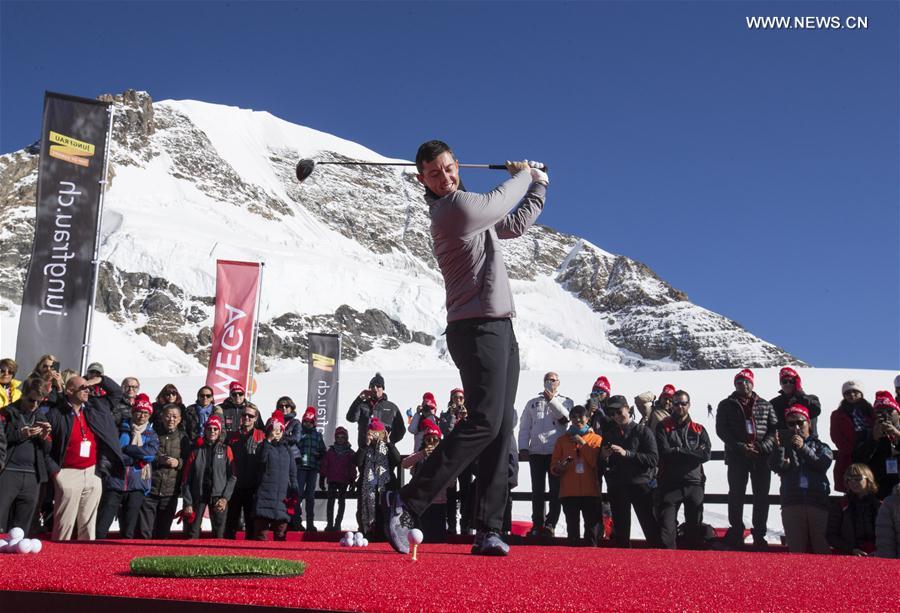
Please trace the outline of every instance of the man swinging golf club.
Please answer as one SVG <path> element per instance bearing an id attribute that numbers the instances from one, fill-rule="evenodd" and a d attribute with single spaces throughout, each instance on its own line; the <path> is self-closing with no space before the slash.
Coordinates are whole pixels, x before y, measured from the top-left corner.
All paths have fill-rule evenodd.
<path id="1" fill-rule="evenodd" d="M 478 462 L 474 555 L 506 556 L 510 548 L 499 536 L 506 504 L 509 461 L 509 446 L 514 420 L 514 405 L 520 367 L 518 349 L 511 319 L 515 315 L 511 290 L 499 240 L 520 237 L 534 222 L 542 210 L 549 181 L 547 173 L 525 162 L 506 162 L 511 177 L 489 193 L 468 193 L 461 187 L 458 162 L 447 144 L 434 140 L 422 144 L 415 157 L 419 180 L 425 187 L 431 222 L 433 250 L 444 278 L 448 324 L 446 334 L 448 348 L 461 377 L 467 400 L 468 418 L 456 426 L 405 487 L 386 498 L 385 533 L 394 549 L 404 554 L 409 552 L 408 534 L 415 526 L 415 518 L 423 513 L 438 493 L 477 458 Z"/>

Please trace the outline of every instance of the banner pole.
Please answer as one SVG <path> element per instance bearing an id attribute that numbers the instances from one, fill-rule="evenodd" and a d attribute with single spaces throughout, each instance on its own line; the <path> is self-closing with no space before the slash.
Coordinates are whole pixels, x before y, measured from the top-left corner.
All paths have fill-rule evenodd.
<path id="1" fill-rule="evenodd" d="M 248 393 L 248 399 L 252 401 L 253 388 L 252 384 L 255 378 L 254 376 L 259 328 L 262 290 L 264 269 L 265 263 L 261 261 L 259 264 L 260 272 L 258 289 L 257 294 L 257 302 L 255 310 L 255 316 L 254 327 L 251 351 L 251 357 L 249 367 L 249 375 L 250 381 L 248 381 L 246 386 Z"/>
<path id="2" fill-rule="evenodd" d="M 109 122 L 106 137 L 103 173 L 100 181 L 101 187 L 98 208 L 98 212 L 94 243 L 92 283 L 90 302 L 87 312 L 84 340 L 82 346 L 82 354 L 79 374 L 84 374 L 84 370 L 89 361 L 90 348 L 92 336 L 93 320 L 99 276 L 99 267 L 100 261 L 99 257 L 103 207 L 106 188 L 108 183 L 109 152 L 113 126 L 115 109 L 114 104 L 109 104 Z"/>

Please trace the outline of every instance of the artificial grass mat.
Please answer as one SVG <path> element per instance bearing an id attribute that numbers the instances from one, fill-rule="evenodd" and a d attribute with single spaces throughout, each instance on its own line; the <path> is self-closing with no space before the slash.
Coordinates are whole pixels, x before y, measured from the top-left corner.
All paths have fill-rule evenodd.
<path id="1" fill-rule="evenodd" d="M 149 556 L 133 558 L 130 563 L 131 573 L 137 576 L 197 578 L 269 576 L 274 577 L 289 577 L 302 575 L 307 567 L 305 562 L 273 558 L 264 558 L 245 556 L 222 556 L 196 555 L 194 556 Z"/>

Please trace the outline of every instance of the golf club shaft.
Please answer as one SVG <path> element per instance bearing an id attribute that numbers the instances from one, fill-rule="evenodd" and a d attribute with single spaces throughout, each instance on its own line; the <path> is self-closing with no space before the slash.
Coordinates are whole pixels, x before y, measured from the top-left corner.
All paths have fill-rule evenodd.
<path id="1" fill-rule="evenodd" d="M 352 165 L 375 166 L 415 166 L 414 162 L 357 162 L 319 161 L 316 165 L 328 164 L 339 165 Z M 460 168 L 482 168 L 498 170 L 506 170 L 505 164 L 469 164 L 459 163 Z"/>

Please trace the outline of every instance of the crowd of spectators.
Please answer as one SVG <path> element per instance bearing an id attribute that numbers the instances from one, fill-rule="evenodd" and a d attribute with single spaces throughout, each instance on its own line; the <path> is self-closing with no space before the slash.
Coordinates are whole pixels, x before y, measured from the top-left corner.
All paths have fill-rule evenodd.
<path id="1" fill-rule="evenodd" d="M 266 423 L 240 383 L 232 382 L 227 399 L 215 405 L 213 389 L 202 386 L 189 406 L 175 385 L 167 383 L 152 401 L 132 375 L 117 383 L 95 362 L 82 374 L 61 369 L 54 356 L 45 354 L 26 377 L 17 378 L 18 364 L 9 358 L 0 361 L 0 533 L 19 526 L 28 534 L 50 530 L 54 540 L 106 538 L 117 519 L 120 538 L 168 539 L 176 519 L 185 538 L 199 538 L 204 516 L 209 517 L 214 537 L 285 538 L 289 529 L 315 531 L 315 491 L 327 493 L 326 531 L 343 529 L 346 497 L 357 497 L 356 528 L 370 539 L 379 539 L 383 496 L 399 487 L 402 470 L 415 471 L 469 414 L 463 389 L 451 389 L 445 409 L 429 391 L 405 417 L 385 393 L 385 379 L 377 373 L 350 406 L 345 420 L 358 425 L 356 450 L 345 427 L 335 429 L 333 444 L 327 447 L 311 407 L 299 414 L 291 397 L 282 396 Z M 638 393 L 632 406 L 625 396 L 613 394 L 609 378 L 600 376 L 582 405 L 560 393 L 560 376 L 552 371 L 544 376 L 542 392 L 523 405 L 509 463 L 509 490 L 516 485 L 520 462 L 528 462 L 532 486 L 532 538 L 553 537 L 561 512 L 565 517 L 568 544 L 595 546 L 608 537 L 619 547 L 630 547 L 632 508 L 649 547 L 702 548 L 712 546 L 714 530 L 704 522 L 705 465 L 712 457 L 710 433 L 691 417 L 691 394 L 667 384 L 659 395 Z M 858 380 L 843 383 L 841 404 L 829 415 L 833 449 L 818 437 L 819 398 L 805 390 L 798 372 L 788 366 L 780 370 L 778 396 L 767 401 L 754 391 L 755 374 L 747 368 L 734 375 L 734 391 L 715 409 L 715 435 L 722 441 L 727 469 L 729 526 L 716 546 L 743 549 L 747 531 L 742 518 L 748 482 L 752 492 L 752 548 L 766 550 L 771 474 L 779 476 L 784 541 L 790 551 L 900 557 L 900 403 L 900 374 L 894 381 L 895 392 L 877 391 L 871 404 Z M 471 532 L 477 467 L 469 466 L 443 489 L 419 521 L 429 543 Z M 408 431 L 414 438 L 414 453 L 404 458 L 396 448 Z M 511 499 L 508 495 L 505 529 L 511 527 Z M 831 484 L 843 497 L 831 496 Z M 676 522 L 682 506 L 684 522 Z"/>

